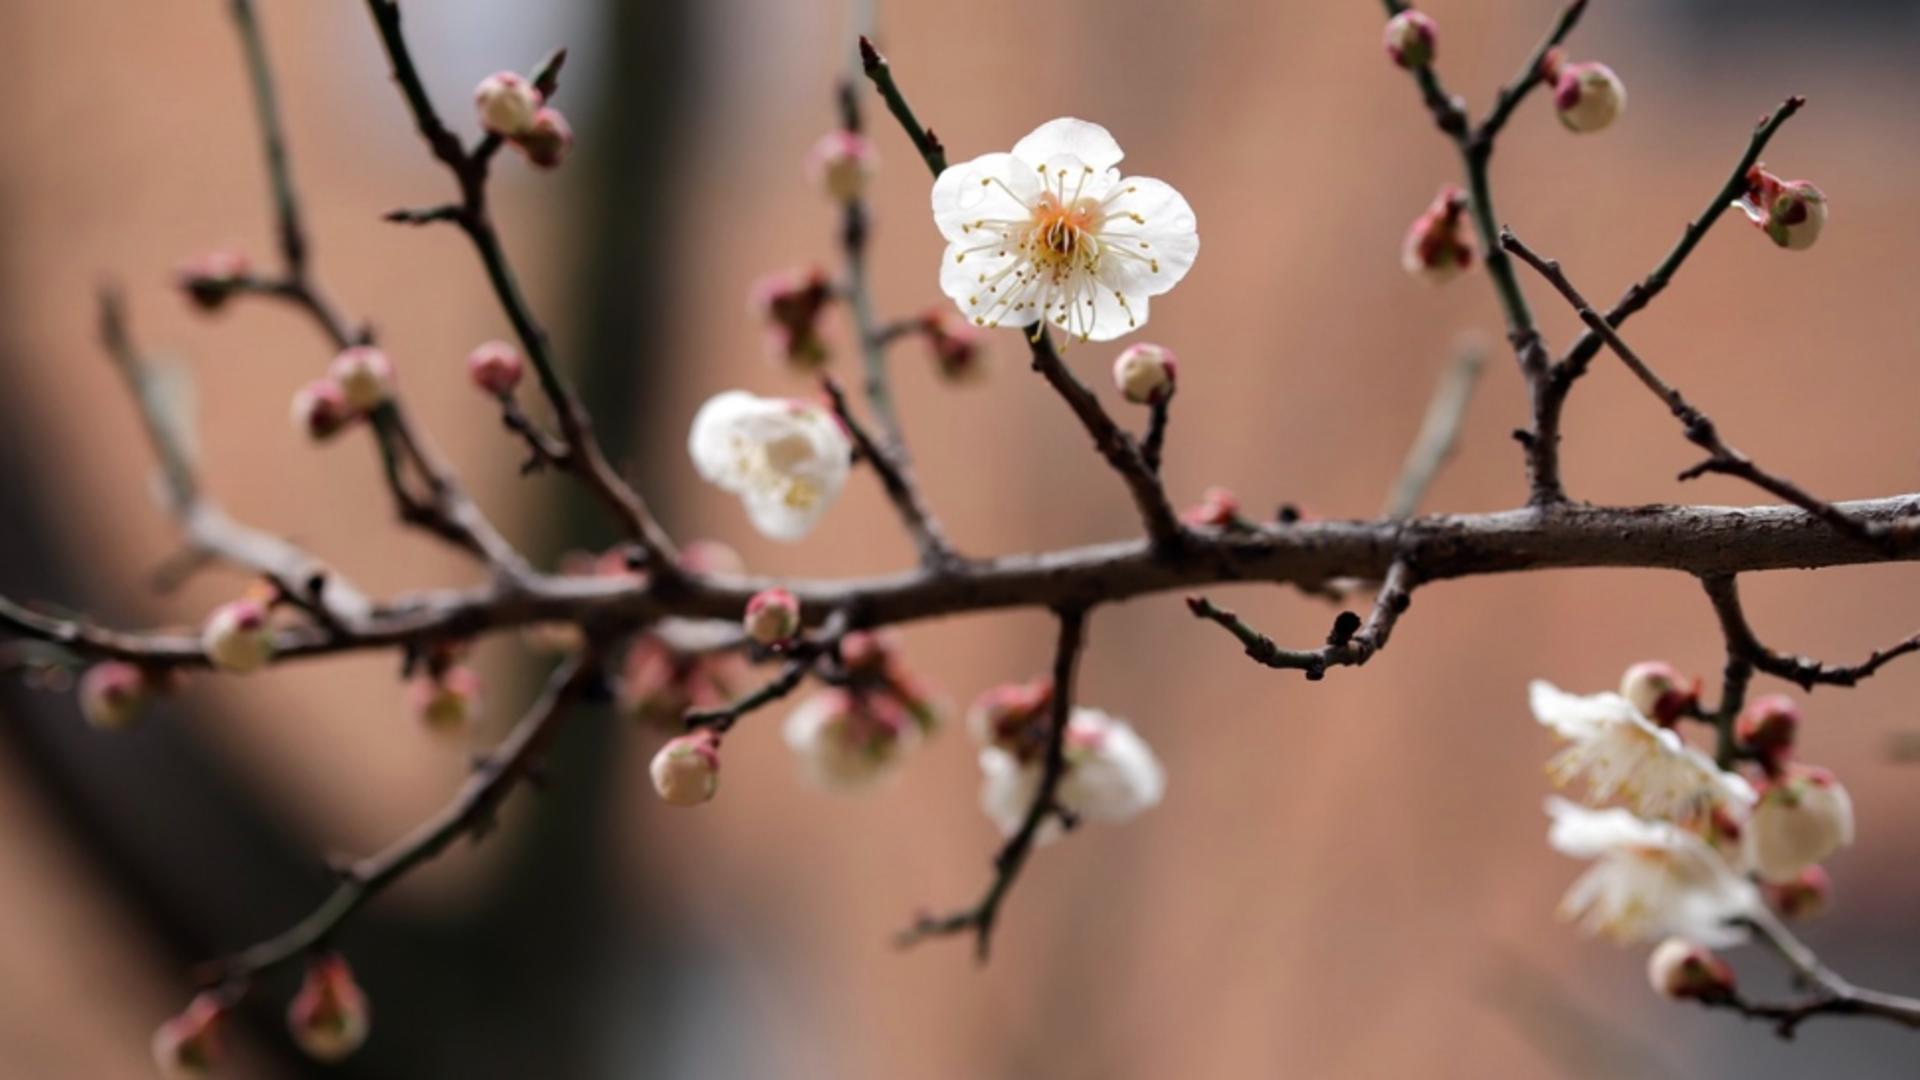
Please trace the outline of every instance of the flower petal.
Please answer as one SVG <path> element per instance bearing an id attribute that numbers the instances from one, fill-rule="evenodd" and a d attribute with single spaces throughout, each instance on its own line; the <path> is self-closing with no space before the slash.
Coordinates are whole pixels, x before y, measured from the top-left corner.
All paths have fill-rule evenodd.
<path id="1" fill-rule="evenodd" d="M 1185 198 L 1169 184 L 1154 178 L 1133 177 L 1123 180 L 1104 205 L 1108 218 L 1098 234 L 1104 247 L 1110 247 L 1101 260 L 1101 279 L 1130 294 L 1158 295 L 1169 290 L 1189 272 L 1198 252 L 1197 218 Z"/>
<path id="2" fill-rule="evenodd" d="M 944 169 L 933 185 L 930 199 L 936 225 L 948 241 L 968 241 L 970 245 L 985 242 L 979 231 L 983 222 L 1025 222 L 1030 216 L 1029 205 L 1041 194 L 1041 182 L 1034 168 L 1009 153 L 990 153 Z"/>
<path id="3" fill-rule="evenodd" d="M 1045 123 L 1015 144 L 1011 153 L 1029 167 L 1049 162 L 1056 158 L 1069 156 L 1099 172 L 1112 168 L 1124 157 L 1123 152 L 1109 132 L 1101 125 L 1073 118 L 1060 118 Z"/>

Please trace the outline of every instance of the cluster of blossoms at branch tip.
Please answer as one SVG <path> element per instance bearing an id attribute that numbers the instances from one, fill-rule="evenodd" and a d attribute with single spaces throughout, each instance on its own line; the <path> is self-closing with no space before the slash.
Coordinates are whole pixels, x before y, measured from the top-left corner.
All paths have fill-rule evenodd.
<path id="1" fill-rule="evenodd" d="M 330 364 L 327 375 L 298 389 L 292 399 L 291 416 L 295 428 L 318 442 L 330 439 L 384 404 L 393 394 L 393 364 L 384 352 L 371 346 L 354 346 L 341 351 Z"/>
<path id="2" fill-rule="evenodd" d="M 943 709 L 906 666 L 894 635 L 883 631 L 858 631 L 845 635 L 840 644 L 838 684 L 817 691 L 797 705 L 784 722 L 783 735 L 804 779 L 816 787 L 835 792 L 853 792 L 872 788 L 895 772 L 908 753 L 939 726 Z"/>
<path id="3" fill-rule="evenodd" d="M 967 319 L 981 327 L 1051 325 L 1082 341 L 1109 341 L 1147 324 L 1150 298 L 1170 290 L 1190 270 L 1199 246 L 1195 215 L 1183 196 L 1164 181 L 1143 177 L 1123 178 L 1116 167 L 1124 154 L 1105 127 L 1064 117 L 1046 123 L 1016 143 L 1010 152 L 990 153 L 947 168 L 934 183 L 931 202 L 936 224 L 948 244 L 941 261 L 940 286 Z"/>
<path id="4" fill-rule="evenodd" d="M 1746 193 L 1732 205 L 1740 210 L 1778 246 L 1790 250 L 1804 250 L 1815 244 L 1828 218 L 1828 204 L 1824 193 L 1812 183 L 1802 180 L 1783 181 L 1757 163 L 1748 172 Z"/>
<path id="5" fill-rule="evenodd" d="M 827 408 L 814 402 L 760 397 L 738 390 L 722 392 L 707 401 L 696 414 L 689 435 L 689 454 L 703 479 L 740 497 L 755 528 L 769 538 L 795 542 L 808 534 L 841 491 L 851 468 L 853 448 L 848 434 Z"/>
<path id="6" fill-rule="evenodd" d="M 498 72 L 482 80 L 475 89 L 475 105 L 480 121 L 487 131 L 504 139 L 522 151 L 531 163 L 542 168 L 554 168 L 562 163 L 572 146 L 573 133 L 563 114 L 544 103 L 544 96 L 538 87 L 515 72 Z"/>
<path id="7" fill-rule="evenodd" d="M 1419 11 L 1409 8 L 1393 16 L 1386 24 L 1383 43 L 1389 57 L 1399 66 L 1410 69 L 1427 67 L 1434 61 L 1437 44 L 1437 26 L 1433 19 Z"/>
<path id="8" fill-rule="evenodd" d="M 1450 183 L 1442 186 L 1431 205 L 1411 224 L 1403 245 L 1402 265 L 1407 272 L 1435 284 L 1444 284 L 1472 265 L 1475 253 L 1466 212 L 1469 204 L 1466 193 L 1456 185 Z"/>
<path id="9" fill-rule="evenodd" d="M 1734 719 L 1735 754 L 1758 772 L 1752 780 L 1686 743 L 1679 732 L 1683 720 L 1711 721 L 1699 705 L 1699 683 L 1667 664 L 1649 661 L 1627 669 L 1619 694 L 1571 695 L 1540 681 L 1531 685 L 1531 705 L 1537 719 L 1568 744 L 1548 766 L 1557 785 L 1583 778 L 1589 803 L 1617 800 L 1624 805 L 1599 810 L 1556 798 L 1549 801 L 1551 846 L 1566 854 L 1595 862 L 1563 899 L 1562 913 L 1620 942 L 1649 942 L 1671 937 L 1650 958 L 1649 976 L 1656 990 L 1668 996 L 1697 998 L 1732 992 L 1731 972 L 1705 948 L 1739 944 L 1747 937 L 1746 922 L 1769 904 L 1786 918 L 1807 918 L 1823 909 L 1830 892 L 1829 877 L 1819 864 L 1854 839 L 1851 799 L 1829 772 L 1792 760 L 1800 714 L 1789 698 L 1757 697 Z"/>
<path id="10" fill-rule="evenodd" d="M 1063 768 L 1050 817 L 1037 835 L 1042 844 L 1060 836 L 1063 823 L 1087 820 L 1119 824 L 1158 804 L 1164 795 L 1166 774 L 1150 747 L 1127 722 L 1098 709 L 1077 706 L 1070 711 L 1062 744 Z M 1005 836 L 1020 830 L 1044 779 L 1054 708 L 1053 680 L 1044 677 L 1031 683 L 1006 685 L 984 692 L 968 713 L 967 728 L 981 748 L 979 758 L 982 774 L 981 807 Z"/>
<path id="11" fill-rule="evenodd" d="M 1541 79 L 1552 89 L 1554 105 L 1562 124 L 1568 129 L 1577 133 L 1597 132 L 1611 125 L 1625 109 L 1627 96 L 1624 84 L 1608 65 L 1598 62 L 1568 62 L 1562 49 L 1557 47 L 1548 51 L 1541 61 Z"/>

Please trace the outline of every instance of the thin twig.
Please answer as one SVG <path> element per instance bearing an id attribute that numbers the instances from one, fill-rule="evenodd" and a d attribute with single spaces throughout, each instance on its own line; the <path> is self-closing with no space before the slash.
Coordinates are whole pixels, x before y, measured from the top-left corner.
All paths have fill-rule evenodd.
<path id="1" fill-rule="evenodd" d="M 833 653 L 846 631 L 847 621 L 845 612 L 835 612 L 816 635 L 788 646 L 786 662 L 778 675 L 760 687 L 722 706 L 708 710 L 689 712 L 682 721 L 687 729 L 710 728 L 724 735 L 745 715 L 783 699 L 792 694 L 815 668 L 821 657 Z"/>
<path id="2" fill-rule="evenodd" d="M 948 167 L 944 146 L 931 129 L 920 124 L 895 82 L 889 64 L 867 36 L 862 36 L 858 42 L 863 72 L 879 92 L 892 114 L 899 122 L 932 174 L 936 178 Z"/>
<path id="3" fill-rule="evenodd" d="M 989 958 L 992 932 L 1002 903 L 1018 878 L 1049 818 L 1059 818 L 1064 825 L 1069 817 L 1058 801 L 1058 790 L 1066 772 L 1065 741 L 1074 702 L 1075 679 L 1084 642 L 1085 609 L 1069 608 L 1058 611 L 1059 632 L 1052 672 L 1053 683 L 1046 748 L 1042 761 L 1040 779 L 1018 828 L 1005 842 L 994 859 L 994 876 L 984 896 L 974 906 L 943 916 L 924 915 L 894 939 L 899 947 L 909 947 L 929 938 L 967 932 L 975 935 L 976 957 L 982 964 Z"/>
<path id="4" fill-rule="evenodd" d="M 951 549 L 937 520 L 926 506 L 918 489 L 904 470 L 904 464 L 894 456 L 892 447 L 879 444 L 853 416 L 844 391 L 830 375 L 822 375 L 821 383 L 836 416 L 849 433 L 860 456 L 871 465 L 915 546 L 922 566 L 942 573 L 963 561 Z"/>
<path id="5" fill-rule="evenodd" d="M 1850 687 L 1875 674 L 1881 667 L 1898 658 L 1920 651 L 1920 632 L 1891 646 L 1875 650 L 1862 662 L 1849 666 L 1829 665 L 1807 656 L 1781 654 L 1767 647 L 1759 640 L 1745 614 L 1735 578 L 1723 577 L 1707 581 L 1707 592 L 1717 614 L 1730 652 L 1738 653 L 1757 670 L 1793 683 L 1808 691 L 1820 685 Z"/>
<path id="6" fill-rule="evenodd" d="M 1399 475 L 1382 511 L 1382 517 L 1397 520 L 1413 516 L 1442 467 L 1452 456 L 1472 397 L 1485 364 L 1486 350 L 1482 342 L 1476 338 L 1462 341 L 1457 350 L 1457 356 L 1436 387 L 1418 433 L 1408 452 Z"/>
<path id="7" fill-rule="evenodd" d="M 1148 428 L 1140 446 L 1141 457 L 1148 470 L 1158 478 L 1161 472 L 1165 440 L 1170 424 L 1170 410 L 1175 393 L 1171 388 L 1167 394 L 1151 402 Z"/>
<path id="8" fill-rule="evenodd" d="M 1232 612 L 1219 607 L 1201 595 L 1187 598 L 1188 608 L 1195 617 L 1217 623 L 1241 642 L 1249 658 L 1274 669 L 1303 671 L 1308 681 L 1320 681 L 1330 667 L 1361 666 L 1386 646 L 1399 616 L 1409 607 L 1417 580 L 1407 561 L 1396 561 L 1388 571 L 1366 621 L 1348 610 L 1337 617 L 1325 645 L 1313 650 L 1286 649 L 1252 628 Z"/>
<path id="9" fill-rule="evenodd" d="M 1790 1041 L 1804 1022 L 1819 1016 L 1857 1016 L 1888 1020 L 1909 1027 L 1920 1028 L 1920 999 L 1857 987 L 1825 965 L 1811 949 L 1797 939 L 1774 915 L 1762 909 L 1741 921 L 1792 970 L 1797 979 L 1812 989 L 1806 998 L 1790 1003 L 1762 1003 L 1733 991 L 1702 999 L 1703 1006 L 1733 1010 L 1746 1017 L 1771 1022 L 1778 1037 Z"/>

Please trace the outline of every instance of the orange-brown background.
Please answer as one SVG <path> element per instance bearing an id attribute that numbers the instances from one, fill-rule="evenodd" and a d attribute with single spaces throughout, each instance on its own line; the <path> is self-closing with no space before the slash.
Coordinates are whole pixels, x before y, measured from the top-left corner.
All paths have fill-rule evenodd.
<path id="1" fill-rule="evenodd" d="M 897 954 L 886 939 L 916 909 L 973 897 L 995 838 L 974 805 L 977 774 L 964 734 L 951 729 L 870 798 L 830 799 L 796 783 L 770 710 L 729 741 L 723 797 L 697 814 L 663 810 L 644 782 L 653 736 L 624 731 L 597 855 L 611 907 L 644 924 L 651 952 L 612 952 L 593 983 L 552 986 L 600 1031 L 580 1076 L 1488 1076 L 1907 1075 L 1913 1046 L 1892 1032 L 1816 1024 L 1790 1046 L 1729 1018 L 1652 1002 L 1634 953 L 1578 939 L 1552 912 L 1575 867 L 1543 845 L 1544 738 L 1523 708 L 1528 678 L 1597 691 L 1631 661 L 1658 655 L 1713 677 L 1719 642 L 1697 587 L 1676 575 L 1611 570 L 1449 583 L 1423 590 L 1383 658 L 1317 684 L 1257 668 L 1166 596 L 1097 613 L 1084 696 L 1134 719 L 1172 774 L 1166 805 L 1124 829 L 1089 829 L 1036 859 L 1009 906 L 990 968 L 953 943 Z M 898 3 L 881 14 L 882 40 L 908 93 L 958 158 L 1002 147 L 1057 114 L 1105 122 L 1139 171 L 1179 185 L 1200 216 L 1203 256 L 1143 335 L 1181 353 L 1168 481 L 1180 501 L 1223 482 L 1259 513 L 1284 500 L 1333 517 L 1375 513 L 1458 333 L 1499 325 L 1479 275 L 1431 290 L 1397 270 L 1399 236 L 1456 162 L 1379 48 L 1375 4 L 983 0 L 965 5 Z M 236 515 L 296 537 L 379 593 L 470 579 L 470 567 L 393 526 L 366 446 L 309 447 L 286 427 L 284 401 L 327 360 L 311 328 L 263 303 L 198 318 L 165 285 L 175 261 L 229 241 L 266 257 L 271 241 L 250 105 L 222 3 L 0 3 L 13 88 L 0 171 L 0 258 L 10 390 L 2 406 L 43 533 L 63 563 L 5 567 L 8 594 L 85 603 L 116 624 L 189 623 L 241 585 L 220 573 L 159 599 L 143 583 L 172 534 L 146 495 L 148 455 L 91 335 L 91 289 L 104 274 L 126 280 L 142 339 L 177 351 L 197 375 L 207 482 Z M 1836 498 L 1915 489 L 1916 197 L 1915 21 L 1864 4 L 1752 26 L 1725 5 L 1598 3 L 1573 52 L 1612 63 L 1632 90 L 1625 119 L 1602 136 L 1571 137 L 1536 99 L 1513 121 L 1494 164 L 1501 215 L 1602 299 L 1651 266 L 1725 175 L 1754 119 L 1792 91 L 1813 101 L 1767 156 L 1782 173 L 1821 183 L 1835 210 L 1818 249 L 1787 255 L 1728 218 L 1630 336 L 1748 452 Z M 506 163 L 496 186 L 508 240 L 570 363 L 645 373 L 592 408 L 634 453 L 675 534 L 727 538 L 760 570 L 830 577 L 899 567 L 911 556 L 865 476 L 805 544 L 783 548 L 752 537 L 733 501 L 696 484 L 680 446 L 692 409 L 718 389 L 803 390 L 765 360 L 742 298 L 763 271 L 832 257 L 832 217 L 797 165 L 826 124 L 849 21 L 837 4 L 742 0 L 688 5 L 679 81 L 662 92 L 602 32 L 619 5 L 408 0 L 414 44 L 442 106 L 464 126 L 471 83 L 565 41 L 581 45 L 562 101 L 582 133 L 577 167 L 549 177 Z M 264 7 L 322 273 L 348 308 L 377 321 L 418 414 L 510 535 L 546 552 L 560 542 L 552 481 L 517 481 L 515 451 L 457 371 L 466 347 L 507 329 L 457 234 L 382 225 L 381 210 L 443 198 L 447 184 L 413 137 L 358 4 L 268 3 Z M 146 1032 L 185 998 L 182 969 L 10 755 L 0 762 L 0 1075 L 39 1078 L 144 1076 Z M 205 743 L 312 852 L 376 848 L 442 802 L 462 772 L 463 754 L 416 731 L 386 659 L 359 657 L 198 685 L 155 722 Z M 1135 528 L 1123 491 L 1024 367 L 1009 332 L 982 387 L 944 388 L 913 346 L 896 353 L 896 380 L 929 496 L 969 553 L 1023 550 L 1113 538 Z M 1920 668 L 1896 667 L 1864 688 L 1811 697 L 1805 755 L 1842 773 L 1861 814 L 1859 845 L 1835 859 L 1836 910 L 1807 937 L 1860 979 L 1920 991 L 1915 773 L 1888 749 L 1911 726 Z M 1662 409 L 1603 357 L 1569 407 L 1565 474 L 1575 496 L 1598 502 L 1759 501 L 1732 481 L 1672 482 L 1694 456 Z M 1912 631 L 1919 588 L 1895 567 L 1767 576 L 1748 583 L 1751 613 L 1771 643 L 1845 660 Z M 622 253 L 651 325 L 607 355 L 581 355 L 584 296 L 621 297 L 626 281 L 584 282 L 597 217 L 629 196 L 593 176 L 631 110 L 668 117 L 672 141 L 641 211 L 659 224 Z M 875 250 L 880 308 L 903 313 L 939 304 L 925 172 L 882 114 Z M 1047 621 L 1016 613 L 911 628 L 910 654 L 954 702 L 1046 663 Z M 1521 499 L 1518 378 L 1496 350 L 1456 460 L 1428 497 L 1433 509 L 1497 509 Z M 1482 106 L 1551 17 L 1545 2 L 1433 0 L 1447 81 Z M 431 924 L 496 889 L 522 833 L 511 828 L 481 851 L 460 851 L 382 904 Z M 1253 588 L 1222 595 L 1282 641 L 1315 641 L 1331 612 L 1290 593 Z M 507 646 L 488 650 L 494 732 L 525 695 L 526 673 Z M 294 1075 L 269 1026 L 247 1033 L 242 1075 Z M 398 1031 L 377 1023 L 373 1047 L 459 1042 L 462 1030 Z M 1528 281 L 1551 340 L 1564 344 L 1576 324 Z M 441 1076 L 432 1056 L 387 1053 L 388 1075 Z M 1112 347 L 1088 346 L 1068 361 L 1102 383 Z M 164 805 L 150 809 L 156 838 L 191 845 Z M 214 942 L 229 948 L 283 920 L 267 919 Z M 642 1010 L 665 1036 L 623 1035 Z"/>

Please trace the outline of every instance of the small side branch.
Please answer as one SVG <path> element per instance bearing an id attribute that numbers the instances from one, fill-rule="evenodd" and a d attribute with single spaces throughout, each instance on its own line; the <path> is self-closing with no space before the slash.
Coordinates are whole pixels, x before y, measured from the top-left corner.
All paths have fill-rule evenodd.
<path id="1" fill-rule="evenodd" d="M 863 72 L 880 94 L 891 113 L 901 125 L 932 174 L 936 179 L 947 167 L 945 148 L 933 131 L 920 123 L 895 82 L 888 62 L 868 37 L 862 36 L 858 43 Z"/>
<path id="2" fill-rule="evenodd" d="M 1074 701 L 1074 685 L 1083 645 L 1086 613 L 1081 607 L 1058 610 L 1059 631 L 1052 673 L 1053 685 L 1046 750 L 1042 761 L 1040 781 L 1019 826 L 994 857 L 994 878 L 981 900 L 971 907 L 945 916 L 924 916 L 896 937 L 896 944 L 906 948 L 929 938 L 969 932 L 975 935 L 976 957 L 982 964 L 989 958 L 992 934 L 1000 907 L 1020 874 L 1049 818 L 1058 818 L 1064 827 L 1071 825 L 1071 816 L 1058 804 L 1058 790 L 1066 772 L 1065 741 Z"/>
<path id="3" fill-rule="evenodd" d="M 690 712 L 683 718 L 686 729 L 709 728 L 724 735 L 744 716 L 786 698 L 796 691 L 821 658 L 835 651 L 846 631 L 847 621 L 844 612 L 834 612 L 816 635 L 792 644 L 787 661 L 778 675 L 760 687 L 719 708 Z"/>
<path id="4" fill-rule="evenodd" d="M 1486 351 L 1478 339 L 1462 342 L 1455 360 L 1436 387 L 1417 436 L 1409 450 L 1400 474 L 1383 508 L 1382 516 L 1397 521 L 1414 515 L 1432 483 L 1454 452 L 1467 410 L 1485 364 Z"/>
<path id="5" fill-rule="evenodd" d="M 480 839 L 491 829 L 499 806 L 537 766 L 568 713 L 599 676 L 591 656 L 575 656 L 555 671 L 540 697 L 501 743 L 477 762 L 471 777 L 446 807 L 387 849 L 344 868 L 335 890 L 310 915 L 285 932 L 207 968 L 201 979 L 206 986 L 242 991 L 253 977 L 292 962 L 325 945 L 335 932 L 361 907 L 419 866 L 439 855 L 462 835 Z"/>
<path id="6" fill-rule="evenodd" d="M 1735 579 L 1731 577 L 1707 578 L 1705 586 L 1721 626 L 1729 651 L 1740 655 L 1757 670 L 1791 682 L 1808 691 L 1819 685 L 1850 687 L 1871 676 L 1887 663 L 1920 650 L 1920 632 L 1894 645 L 1876 650 L 1863 662 L 1848 666 L 1827 665 L 1809 657 L 1781 654 L 1767 647 L 1759 640 L 1745 614 Z"/>
<path id="7" fill-rule="evenodd" d="M 1785 1003 L 1768 1003 L 1751 1000 L 1736 992 L 1703 999 L 1701 1003 L 1710 1008 L 1728 1009 L 1748 1018 L 1770 1022 L 1779 1038 L 1791 1040 L 1804 1022 L 1820 1016 L 1855 1016 L 1881 1019 L 1920 1029 L 1920 999 L 1857 987 L 1824 964 L 1813 951 L 1795 937 L 1770 913 L 1763 911 L 1745 919 L 1746 926 L 1792 970 L 1797 979 L 1811 990 L 1802 1000 Z"/>
<path id="8" fill-rule="evenodd" d="M 1472 136 L 1474 143 L 1490 146 L 1518 106 L 1533 88 L 1543 83 L 1542 65 L 1551 50 L 1561 44 L 1574 28 L 1585 11 L 1588 0 L 1573 0 L 1563 10 L 1547 34 L 1529 56 L 1518 73 L 1501 89 L 1491 110 Z"/>
<path id="9" fill-rule="evenodd" d="M 949 569 L 960 561 L 948 543 L 939 522 L 928 508 L 902 462 L 894 457 L 892 447 L 880 445 L 853 416 L 844 391 L 831 376 L 822 376 L 822 385 L 835 414 L 848 431 L 861 457 L 871 465 L 915 546 L 922 566 L 935 570 Z"/>
<path id="10" fill-rule="evenodd" d="M 1338 616 L 1324 646 L 1311 650 L 1286 649 L 1249 626 L 1234 613 L 1217 606 L 1201 595 L 1187 598 L 1188 609 L 1197 618 L 1216 623 L 1240 641 L 1249 657 L 1270 668 L 1303 671 L 1308 681 L 1320 681 L 1331 667 L 1363 665 L 1386 646 L 1399 616 L 1410 606 L 1412 590 L 1417 583 L 1410 565 L 1404 560 L 1395 562 L 1386 575 L 1369 616 L 1365 621 L 1349 610 Z"/>

